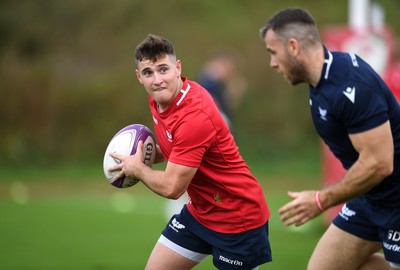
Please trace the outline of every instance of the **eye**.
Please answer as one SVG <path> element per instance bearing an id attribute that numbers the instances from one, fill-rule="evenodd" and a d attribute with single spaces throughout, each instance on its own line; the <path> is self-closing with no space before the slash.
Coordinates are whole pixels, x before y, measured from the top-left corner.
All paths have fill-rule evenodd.
<path id="1" fill-rule="evenodd" d="M 270 55 L 275 55 L 276 53 L 276 51 L 271 49 L 267 49 L 267 51 L 268 51 Z"/>
<path id="2" fill-rule="evenodd" d="M 150 70 L 145 70 L 142 72 L 144 76 L 148 77 L 152 75 L 154 73 Z"/>
<path id="3" fill-rule="evenodd" d="M 160 73 L 166 73 L 169 69 L 167 67 L 164 67 L 160 68 Z"/>

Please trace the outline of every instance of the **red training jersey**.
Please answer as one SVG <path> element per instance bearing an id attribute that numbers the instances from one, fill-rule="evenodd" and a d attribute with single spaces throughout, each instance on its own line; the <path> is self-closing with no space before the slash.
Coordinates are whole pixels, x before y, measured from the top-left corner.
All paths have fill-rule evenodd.
<path id="1" fill-rule="evenodd" d="M 270 216 L 270 212 L 261 187 L 259 183 L 251 173 L 247 165 L 241 156 L 230 130 L 221 116 L 210 94 L 197 83 L 182 77 L 184 83 L 180 92 L 168 109 L 160 114 L 157 109 L 157 105 L 153 98 L 149 96 L 149 103 L 153 117 L 156 136 L 161 149 L 167 160 L 177 164 L 198 168 L 189 186 L 187 191 L 190 198 L 187 207 L 190 212 L 196 220 L 209 229 L 222 233 L 238 233 L 256 228 L 264 225 Z"/>

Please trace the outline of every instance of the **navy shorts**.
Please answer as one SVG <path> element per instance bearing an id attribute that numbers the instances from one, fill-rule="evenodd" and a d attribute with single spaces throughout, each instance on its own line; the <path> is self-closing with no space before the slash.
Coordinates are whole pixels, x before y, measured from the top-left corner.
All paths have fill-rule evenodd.
<path id="1" fill-rule="evenodd" d="M 203 254 L 211 254 L 213 257 L 213 263 L 217 269 L 252 269 L 264 263 L 271 261 L 271 255 L 270 244 L 268 238 L 268 222 L 259 228 L 241 233 L 233 234 L 218 233 L 205 227 L 195 220 L 184 205 L 181 213 L 173 216 L 162 233 L 163 236 L 179 246 L 191 251 Z"/>
<path id="2" fill-rule="evenodd" d="M 395 207 L 391 208 L 377 206 L 370 203 L 365 197 L 362 196 L 352 200 L 345 204 L 333 222 L 339 228 L 363 239 L 371 241 L 381 242 L 385 258 L 387 261 L 395 263 L 400 263 L 400 209 Z"/>

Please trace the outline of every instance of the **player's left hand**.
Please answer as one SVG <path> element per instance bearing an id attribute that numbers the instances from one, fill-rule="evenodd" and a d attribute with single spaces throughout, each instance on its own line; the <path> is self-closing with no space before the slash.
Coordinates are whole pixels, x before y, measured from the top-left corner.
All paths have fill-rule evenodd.
<path id="1" fill-rule="evenodd" d="M 114 176 L 113 180 L 117 179 L 123 175 L 125 175 L 129 177 L 135 178 L 137 177 L 136 172 L 137 172 L 144 166 L 143 159 L 144 154 L 143 153 L 143 141 L 139 141 L 137 146 L 136 153 L 133 155 L 126 156 L 121 154 L 115 153 L 110 153 L 110 156 L 120 161 L 120 162 L 109 168 L 109 171 L 113 171 L 120 170 L 118 174 Z"/>
<path id="2" fill-rule="evenodd" d="M 315 195 L 316 191 L 312 191 L 292 192 L 288 191 L 288 196 L 294 200 L 286 204 L 280 208 L 278 212 L 281 216 L 281 220 L 287 227 L 293 224 L 296 226 L 300 226 L 317 216 L 322 213 L 321 212 L 316 204 L 315 199 Z"/>

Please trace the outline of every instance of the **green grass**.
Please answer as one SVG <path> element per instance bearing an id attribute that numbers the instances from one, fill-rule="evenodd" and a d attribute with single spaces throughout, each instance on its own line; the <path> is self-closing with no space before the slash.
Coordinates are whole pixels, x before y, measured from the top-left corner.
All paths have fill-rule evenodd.
<path id="1" fill-rule="evenodd" d="M 55 196 L 29 199 L 27 203 L 21 204 L 8 200 L 0 201 L 0 212 L 2 216 L 0 223 L 0 237 L 2 244 L 0 248 L 0 269 L 143 269 L 146 260 L 165 222 L 162 210 L 163 201 L 156 196 L 150 195 L 138 195 L 133 192 L 127 196 L 126 191 L 120 191 L 110 190 L 110 194 L 82 196 L 83 195 Z"/>
<path id="2" fill-rule="evenodd" d="M 109 269 L 143 269 L 153 247 L 166 223 L 165 206 L 166 200 L 156 195 L 140 184 L 134 187 L 122 190 L 114 188 L 106 182 L 101 173 L 89 167 L 84 174 L 74 167 L 72 169 L 58 168 L 40 172 L 30 169 L 24 173 L 21 171 L 13 174 L 10 169 L 0 181 L 0 240 L 0 269 L 78 269 L 104 270 Z M 286 196 L 287 187 L 298 189 L 320 185 L 314 172 L 297 174 L 281 171 L 268 175 L 258 166 L 255 171 L 263 186 L 271 210 L 270 227 L 270 238 L 273 255 L 273 262 L 264 265 L 259 269 L 304 269 L 313 249 L 324 229 L 321 217 L 297 229 L 285 227 L 279 220 L 277 209 L 289 200 Z M 204 262 L 195 269 L 214 269 L 210 257 Z M 297 168 L 301 171 L 300 167 L 294 165 L 290 168 Z M 26 178 L 31 173 L 32 177 Z"/>

